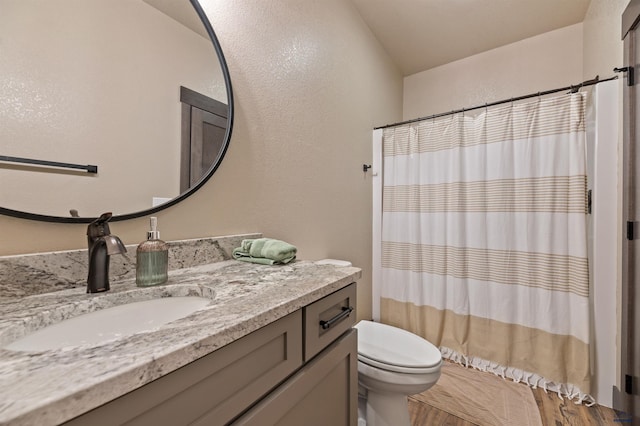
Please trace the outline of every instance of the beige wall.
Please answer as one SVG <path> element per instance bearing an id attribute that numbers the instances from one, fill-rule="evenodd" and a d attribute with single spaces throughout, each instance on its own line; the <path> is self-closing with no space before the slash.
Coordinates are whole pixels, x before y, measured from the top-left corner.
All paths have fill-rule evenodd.
<path id="1" fill-rule="evenodd" d="M 371 161 L 371 127 L 401 120 L 403 83 L 401 76 L 347 0 L 265 2 L 260 0 L 224 2 L 202 1 L 219 37 L 230 67 L 236 104 L 235 128 L 227 157 L 213 179 L 189 199 L 158 214 L 163 237 L 168 240 L 256 231 L 297 244 L 302 259 L 329 257 L 348 259 L 365 270 L 359 286 L 359 316 L 369 318 L 371 306 L 371 177 L 361 172 L 361 165 Z M 574 83 L 597 73 L 607 77 L 609 67 L 617 66 L 618 39 L 612 40 L 619 18 L 611 0 L 593 0 L 585 22 L 405 78 L 404 118 L 411 118 Z M 5 255 L 85 247 L 86 226 L 38 222 L 0 216 L 0 254 Z M 112 230 L 128 244 L 140 242 L 145 236 L 147 218 L 112 223 Z M 426 104 L 417 99 L 418 92 L 429 93 Z M 614 0 L 620 11 L 625 0 Z"/>
<path id="2" fill-rule="evenodd" d="M 622 66 L 623 54 L 623 46 L 621 38 L 621 16 L 630 0 L 592 0 L 583 23 L 583 35 L 584 45 L 583 64 L 584 76 L 589 79 L 599 75 L 602 79 L 613 75 L 612 68 Z"/>
<path id="3" fill-rule="evenodd" d="M 181 121 L 180 86 L 185 86 L 226 103 L 226 92 L 220 66 L 209 40 L 141 1 L 68 0 L 60 2 L 27 2 L 20 0 L 1 0 L 0 39 L 4 41 L 0 58 L 0 139 L 4 155 L 73 163 L 98 165 L 98 174 L 60 172 L 42 168 L 0 167 L 0 205 L 22 211 L 59 216 L 69 216 L 69 209 L 77 209 L 82 217 L 96 216 L 105 211 L 112 211 L 116 214 L 143 210 L 152 207 L 152 196 L 175 198 L 179 193 L 179 176 Z M 183 5 L 197 16 L 187 1 Z"/>
<path id="4" fill-rule="evenodd" d="M 582 23 L 569 26 L 472 56 L 406 77 L 404 85 L 404 100 L 403 115 L 404 119 L 411 119 L 487 103 L 565 86 L 581 82 L 583 77 L 582 66 Z"/>
<path id="5" fill-rule="evenodd" d="M 349 2 L 344 0 L 266 2 L 262 0 L 239 0 L 225 3 L 208 0 L 202 2 L 218 35 L 229 65 L 234 91 L 236 113 L 232 141 L 226 157 L 216 175 L 198 192 L 183 202 L 158 214 L 163 239 L 177 239 L 257 231 L 298 245 L 300 259 L 315 259 L 328 257 L 346 259 L 363 268 L 365 274 L 359 284 L 359 317 L 371 317 L 371 177 L 362 172 L 362 164 L 371 162 L 371 130 L 375 125 L 400 120 L 402 104 L 402 77 Z M 0 216 L 0 254 L 23 253 L 84 247 L 86 226 L 42 223 Z M 122 237 L 126 243 L 137 243 L 145 237 L 147 218 L 111 224 L 112 232 Z"/>

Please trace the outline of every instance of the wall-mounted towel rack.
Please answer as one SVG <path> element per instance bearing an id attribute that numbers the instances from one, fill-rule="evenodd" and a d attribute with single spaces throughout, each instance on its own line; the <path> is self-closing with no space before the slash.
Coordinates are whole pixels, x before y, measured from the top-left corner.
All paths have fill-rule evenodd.
<path id="1" fill-rule="evenodd" d="M 89 173 L 96 174 L 98 170 L 98 166 L 94 165 L 83 165 L 50 161 L 33 159 L 0 155 L 0 161 L 18 163 L 30 164 L 42 166 L 46 166 L 64 168 L 74 169 L 85 170 Z"/>

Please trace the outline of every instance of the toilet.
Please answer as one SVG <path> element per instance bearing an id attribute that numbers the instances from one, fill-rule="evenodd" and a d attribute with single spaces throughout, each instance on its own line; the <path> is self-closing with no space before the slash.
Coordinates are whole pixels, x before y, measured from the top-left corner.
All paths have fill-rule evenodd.
<path id="1" fill-rule="evenodd" d="M 359 425 L 376 426 L 410 426 L 407 396 L 426 391 L 437 382 L 441 373 L 442 357 L 438 348 L 423 338 L 405 330 L 384 324 L 364 320 L 357 323 L 355 327 L 358 331 L 358 372 L 359 394 Z"/>

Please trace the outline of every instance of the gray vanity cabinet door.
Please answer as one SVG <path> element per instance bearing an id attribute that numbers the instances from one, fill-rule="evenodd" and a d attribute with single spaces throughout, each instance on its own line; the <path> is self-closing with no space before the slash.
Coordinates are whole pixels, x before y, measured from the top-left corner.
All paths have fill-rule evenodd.
<path id="1" fill-rule="evenodd" d="M 282 385 L 232 424 L 236 425 L 259 426 L 273 425 L 282 426 L 336 426 L 357 425 L 357 338 L 356 329 L 351 329 L 316 357 Z"/>

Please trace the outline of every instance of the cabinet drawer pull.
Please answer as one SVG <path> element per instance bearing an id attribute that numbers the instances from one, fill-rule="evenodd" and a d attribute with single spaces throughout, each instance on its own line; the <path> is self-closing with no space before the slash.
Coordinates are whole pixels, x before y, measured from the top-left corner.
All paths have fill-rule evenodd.
<path id="1" fill-rule="evenodd" d="M 355 308 L 348 306 L 350 307 L 342 307 L 342 312 L 338 314 L 332 318 L 326 321 L 322 320 L 319 323 L 321 327 L 325 330 L 330 328 L 331 326 L 345 318 L 347 318 L 353 310 Z"/>

